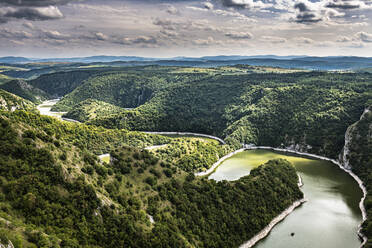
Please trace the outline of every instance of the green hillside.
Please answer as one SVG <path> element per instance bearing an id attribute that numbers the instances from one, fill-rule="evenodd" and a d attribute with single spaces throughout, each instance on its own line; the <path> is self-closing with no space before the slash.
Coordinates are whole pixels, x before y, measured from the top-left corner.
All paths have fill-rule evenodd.
<path id="1" fill-rule="evenodd" d="M 109 115 L 116 114 L 120 113 L 120 112 L 124 111 L 124 109 L 120 107 L 104 102 L 91 99 L 87 99 L 75 105 L 71 111 L 64 115 L 64 117 L 84 122 L 98 118 L 105 117 Z"/>
<path id="2" fill-rule="evenodd" d="M 13 111 L 17 109 L 19 110 L 20 109 L 30 111 L 36 111 L 36 106 L 31 102 L 8 92 L 0 89 L 0 110 Z"/>
<path id="3" fill-rule="evenodd" d="M 235 182 L 216 182 L 194 177 L 192 173 L 208 169 L 221 157 L 245 144 L 288 147 L 337 159 L 343 148 L 347 129 L 353 124 L 348 159 L 354 170 L 364 181 L 369 191 L 365 205 L 370 217 L 372 207 L 370 193 L 370 112 L 360 117 L 372 101 L 372 73 L 311 72 L 242 66 L 219 68 L 148 67 L 119 68 L 110 71 L 98 69 L 93 72 L 72 72 L 49 74 L 34 80 L 10 85 L 18 94 L 41 99 L 40 91 L 49 96 L 64 96 L 53 110 L 68 110 L 67 117 L 81 121 L 87 124 L 69 123 L 25 111 L 1 112 L 8 133 L 17 132 L 15 144 L 8 142 L 11 147 L 4 150 L 3 157 L 6 165 L 15 164 L 16 170 L 5 169 L 16 175 L 20 168 L 27 168 L 19 178 L 4 176 L 0 177 L 7 184 L 14 181 L 17 186 L 19 179 L 35 173 L 34 162 L 30 164 L 27 158 L 34 160 L 34 156 L 14 157 L 8 151 L 25 151 L 40 156 L 37 149 L 47 148 L 53 158 L 49 157 L 54 166 L 60 165 L 62 177 L 55 176 L 46 168 L 35 180 L 51 176 L 53 182 L 46 181 L 44 186 L 55 190 L 52 194 L 65 200 L 50 198 L 46 194 L 30 202 L 43 202 L 39 209 L 52 208 L 53 211 L 29 213 L 16 198 L 28 203 L 27 192 L 36 193 L 35 188 L 0 187 L 7 207 L 0 207 L 0 217 L 15 223 L 12 232 L 6 225 L 0 226 L 12 241 L 20 240 L 26 247 L 41 246 L 44 242 L 53 247 L 119 247 L 123 246 L 144 247 L 167 245 L 177 247 L 215 247 L 238 246 L 282 210 L 301 195 L 297 189 L 293 172 L 285 161 L 271 162 L 250 175 Z M 200 138 L 178 138 L 142 133 L 138 131 L 185 131 L 215 135 L 224 139 L 228 145 L 223 145 Z M 284 195 L 282 203 L 275 193 L 270 201 L 262 194 L 269 189 Z M 101 164 L 96 156 L 110 152 L 111 164 Z M 363 224 L 364 232 L 372 238 L 370 218 Z M 89 197 L 83 194 L 80 202 L 74 198 L 80 191 L 89 193 Z M 68 212 L 82 207 L 87 206 L 88 215 L 84 211 Z M 154 216 L 155 223 L 150 223 L 147 214 Z M 257 213 L 258 206 L 264 206 L 264 210 Z M 20 105 L 20 109 L 27 109 L 27 105 Z M 54 206 L 55 199 L 61 206 Z M 292 179 L 283 178 L 285 173 Z M 14 193 L 10 188 L 19 190 Z M 283 186 L 278 187 L 272 181 Z"/>
<path id="4" fill-rule="evenodd" d="M 82 84 L 83 81 L 87 79 L 93 75 L 97 74 L 100 71 L 94 70 L 76 70 L 78 71 L 73 71 L 59 72 L 41 75 L 41 76 L 37 78 L 30 81 L 29 82 L 31 85 L 46 92 L 54 97 L 60 97 L 65 95 L 71 92 L 77 87 Z"/>
<path id="5" fill-rule="evenodd" d="M 147 102 L 133 110 L 127 111 L 90 121 L 90 123 L 111 128 L 125 128 L 131 130 L 177 131 L 187 131 L 210 134 L 225 138 L 229 143 L 237 147 L 242 143 L 253 143 L 261 145 L 280 146 L 289 146 L 299 144 L 303 150 L 336 158 L 343 147 L 345 129 L 359 118 L 372 91 L 371 84 L 372 76 L 367 74 L 326 73 L 314 72 L 302 73 L 278 74 L 216 75 L 212 77 L 200 78 L 192 83 L 184 83 L 174 84 L 157 90 Z M 95 92 L 87 86 L 85 90 L 91 94 Z M 65 98 L 73 99 L 74 92 Z M 81 113 L 85 111 L 78 108 L 74 110 Z M 103 82 L 100 87 L 106 87 Z"/>
<path id="6" fill-rule="evenodd" d="M 12 80 L 0 85 L 0 89 L 2 89 L 21 97 L 30 101 L 36 104 L 38 104 L 47 99 L 50 97 L 46 92 L 29 84 L 27 81 L 19 79 L 14 79 L 16 80 Z"/>
<path id="7" fill-rule="evenodd" d="M 55 119 L 21 111 L 14 112 L 1 112 L 0 121 L 0 240 L 4 244 L 9 238 L 16 247 L 164 247 L 216 247 L 237 246 L 260 230 L 275 216 L 296 200 L 301 198 L 302 194 L 297 185 L 297 175 L 290 163 L 284 160 L 271 161 L 252 171 L 251 175 L 232 182 L 214 182 L 188 174 L 176 164 L 164 162 L 146 151 L 131 147 L 119 147 L 111 151 L 112 159 L 111 164 L 101 164 L 91 150 L 84 148 L 83 143 L 91 143 L 91 136 L 75 136 L 75 141 L 71 140 L 72 130 L 80 129 L 80 124 L 62 123 Z M 106 135 L 104 130 L 97 131 L 97 135 Z M 147 214 L 152 215 L 155 222 L 151 223 Z M 68 125 L 75 125 L 72 129 Z"/>

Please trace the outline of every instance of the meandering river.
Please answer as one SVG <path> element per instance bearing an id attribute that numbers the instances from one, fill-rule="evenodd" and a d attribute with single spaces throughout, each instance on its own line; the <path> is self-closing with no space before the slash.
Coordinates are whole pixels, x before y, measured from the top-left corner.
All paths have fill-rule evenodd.
<path id="1" fill-rule="evenodd" d="M 218 180 L 236 180 L 241 177 L 249 174 L 250 170 L 271 159 L 280 158 L 284 158 L 292 162 L 296 168 L 303 181 L 304 185 L 301 189 L 304 193 L 305 197 L 308 201 L 300 207 L 296 209 L 283 221 L 274 227 L 270 234 L 254 246 L 258 248 L 359 248 L 361 243 L 357 235 L 358 226 L 362 220 L 362 216 L 359 207 L 359 202 L 362 196 L 362 192 L 355 180 L 335 165 L 327 161 L 310 159 L 266 150 L 251 150 L 239 153 L 224 161 L 208 179 Z M 294 232 L 294 236 L 290 235 Z"/>
<path id="2" fill-rule="evenodd" d="M 248 175 L 252 169 L 271 159 L 280 158 L 284 158 L 292 162 L 302 179 L 304 186 L 301 188 L 305 195 L 305 197 L 308 201 L 298 208 L 282 221 L 274 227 L 269 235 L 254 246 L 257 248 L 359 248 L 361 243 L 357 235 L 358 226 L 362 221 L 362 215 L 358 205 L 363 193 L 354 179 L 331 162 L 300 157 L 295 155 L 279 153 L 267 150 L 250 150 L 238 153 L 223 161 L 219 167 L 209 177 L 209 179 L 220 180 L 236 180 L 243 176 Z M 55 100 L 47 101 L 38 106 L 40 113 L 45 115 L 54 116 L 60 118 L 63 113 L 51 112 L 50 109 L 59 100 Z M 290 235 L 294 232 L 294 236 Z"/>

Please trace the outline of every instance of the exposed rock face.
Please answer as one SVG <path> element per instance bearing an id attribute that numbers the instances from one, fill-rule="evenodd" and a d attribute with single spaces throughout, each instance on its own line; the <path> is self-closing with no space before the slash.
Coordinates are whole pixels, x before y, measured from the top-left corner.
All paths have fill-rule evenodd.
<path id="1" fill-rule="evenodd" d="M 0 248 L 14 248 L 14 246 L 10 240 L 9 240 L 7 245 L 4 245 L 0 243 Z"/>
<path id="2" fill-rule="evenodd" d="M 353 163 L 349 160 L 359 160 L 355 154 L 360 154 L 359 150 L 369 149 L 364 146 L 370 146 L 372 141 L 372 111 L 371 113 L 372 106 L 368 106 L 364 111 L 360 118 L 360 120 L 350 126 L 347 130 L 345 134 L 345 144 L 343 149 L 339 156 L 339 160 L 344 167 L 344 168 L 350 170 L 354 168 Z"/>

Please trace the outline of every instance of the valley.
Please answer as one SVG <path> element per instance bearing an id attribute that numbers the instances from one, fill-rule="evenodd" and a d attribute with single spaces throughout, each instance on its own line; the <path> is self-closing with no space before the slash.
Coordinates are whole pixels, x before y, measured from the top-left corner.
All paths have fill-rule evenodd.
<path id="1" fill-rule="evenodd" d="M 357 233 L 362 222 L 362 233 L 370 239 L 370 185 L 368 181 L 371 139 L 369 107 L 372 103 L 372 75 L 364 72 L 322 72 L 297 70 L 275 71 L 269 68 L 239 65 L 206 69 L 156 66 L 95 69 L 89 72 L 76 68 L 66 77 L 64 72 L 49 73 L 23 82 L 9 83 L 4 88 L 15 94 L 20 92 L 29 98 L 12 109 L 10 101 L 1 111 L 2 130 L 1 191 L 0 216 L 15 224 L 11 229 L 5 225 L 0 226 L 8 239 L 20 247 L 40 246 L 44 242 L 50 247 L 111 247 L 115 246 L 154 247 L 161 245 L 183 247 L 237 247 L 244 244 L 262 230 L 277 216 L 305 197 L 307 201 L 295 209 L 254 247 L 357 247 L 361 245 Z M 264 150 L 240 151 L 244 147 L 257 147 L 270 147 L 302 153 L 316 154 L 339 162 L 352 171 L 364 181 L 368 193 L 364 202 L 368 219 L 364 221 L 359 204 L 363 194 L 355 180 L 330 162 Z M 45 155 L 45 160 L 8 152 L 12 150 Z M 43 189 L 50 187 L 51 191 L 44 193 L 30 184 L 31 180 L 41 181 Z M 80 201 L 75 197 L 82 188 L 88 195 Z M 52 163 L 58 173 L 50 180 L 50 170 Z M 301 176 L 304 185 L 299 189 L 297 174 Z M 71 211 L 86 206 L 87 212 Z M 350 138 L 345 149 L 345 132 Z M 37 178 L 32 180 L 34 169 Z M 16 199 L 24 199 L 25 205 Z"/>

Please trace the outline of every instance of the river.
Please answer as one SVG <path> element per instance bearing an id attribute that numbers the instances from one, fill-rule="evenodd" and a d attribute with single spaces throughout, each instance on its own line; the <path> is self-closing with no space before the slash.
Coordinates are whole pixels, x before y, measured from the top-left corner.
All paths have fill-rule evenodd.
<path id="1" fill-rule="evenodd" d="M 363 195 L 361 190 L 354 179 L 335 165 L 327 161 L 311 159 L 265 150 L 251 150 L 238 153 L 223 161 L 209 177 L 217 181 L 224 180 L 236 180 L 243 176 L 248 175 L 252 169 L 271 159 L 278 158 L 284 158 L 292 162 L 296 168 L 303 181 L 304 185 L 301 189 L 304 193 L 308 201 L 298 208 L 281 222 L 275 226 L 267 237 L 256 244 L 254 248 L 359 248 L 361 243 L 357 237 L 358 226 L 362 221 L 362 216 L 359 207 L 359 202 Z M 58 99 L 43 102 L 38 108 L 41 114 L 52 116 L 59 118 L 65 113 L 50 111 L 51 107 L 58 102 Z M 289 235 L 292 233 L 296 234 L 293 236 Z"/>
<path id="2" fill-rule="evenodd" d="M 310 159 L 266 150 L 251 150 L 239 153 L 224 161 L 208 179 L 218 180 L 236 180 L 241 177 L 249 174 L 250 170 L 271 159 L 278 158 L 284 158 L 292 162 L 296 168 L 303 181 L 304 185 L 301 189 L 304 193 L 305 197 L 308 201 L 298 208 L 283 221 L 274 227 L 269 235 L 254 246 L 256 248 L 359 248 L 361 243 L 357 235 L 358 227 L 362 220 L 362 216 L 359 206 L 359 202 L 362 196 L 362 192 L 358 185 L 353 178 L 333 164 L 327 161 Z M 295 236 L 290 236 L 292 232 Z"/>

